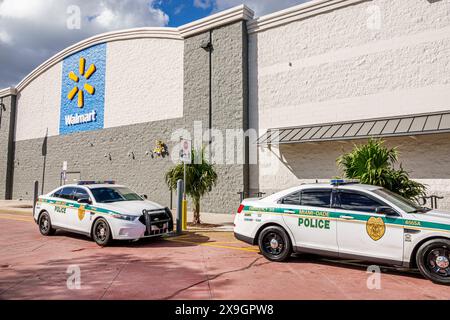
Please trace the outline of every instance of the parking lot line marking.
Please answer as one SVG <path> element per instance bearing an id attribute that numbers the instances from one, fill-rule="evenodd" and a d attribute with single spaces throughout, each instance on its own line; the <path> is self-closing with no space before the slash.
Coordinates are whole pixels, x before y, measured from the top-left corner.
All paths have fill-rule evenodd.
<path id="1" fill-rule="evenodd" d="M 202 246 L 206 246 L 220 248 L 236 250 L 251 252 L 259 252 L 259 249 L 255 248 L 250 248 L 252 247 L 247 248 L 233 247 L 231 246 L 217 245 L 214 243 L 201 243 L 192 241 L 175 239 L 166 239 L 164 240 L 170 241 L 193 244 Z"/>
<path id="2" fill-rule="evenodd" d="M 219 242 L 213 242 L 216 244 L 231 244 L 236 243 L 236 244 L 238 243 L 242 243 L 238 241 L 221 241 Z"/>

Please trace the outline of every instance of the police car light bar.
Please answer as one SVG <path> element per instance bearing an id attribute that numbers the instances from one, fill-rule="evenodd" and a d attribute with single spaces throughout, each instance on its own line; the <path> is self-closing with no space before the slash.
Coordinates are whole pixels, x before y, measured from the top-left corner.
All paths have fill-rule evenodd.
<path id="1" fill-rule="evenodd" d="M 335 185 L 336 186 L 340 185 L 353 184 L 358 184 L 359 182 L 359 180 L 352 180 L 336 179 L 332 179 L 330 182 L 331 185 Z"/>
<path id="2" fill-rule="evenodd" d="M 104 181 L 78 181 L 77 185 L 85 185 L 102 184 L 115 184 L 115 181 L 111 180 L 108 180 Z"/>

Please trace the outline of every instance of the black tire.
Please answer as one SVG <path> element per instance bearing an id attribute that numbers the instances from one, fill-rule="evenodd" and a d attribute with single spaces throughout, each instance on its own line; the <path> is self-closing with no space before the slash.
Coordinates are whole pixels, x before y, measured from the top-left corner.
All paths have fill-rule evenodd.
<path id="1" fill-rule="evenodd" d="M 416 260 L 418 268 L 422 275 L 433 282 L 439 284 L 450 284 L 450 240 L 442 239 L 435 239 L 426 242 L 418 249 L 416 256 Z"/>
<path id="2" fill-rule="evenodd" d="M 264 257 L 271 261 L 280 262 L 287 260 L 291 256 L 292 252 L 292 247 L 291 240 L 289 236 L 284 229 L 278 226 L 269 226 L 262 230 L 260 234 L 258 239 L 258 243 L 260 250 Z"/>
<path id="3" fill-rule="evenodd" d="M 108 245 L 111 241 L 112 238 L 111 234 L 111 230 L 106 220 L 102 218 L 98 218 L 100 219 L 96 220 L 93 226 L 92 231 L 92 237 L 95 242 L 100 246 L 104 247 Z"/>
<path id="4" fill-rule="evenodd" d="M 43 211 L 39 217 L 38 224 L 40 233 L 45 236 L 50 236 L 54 234 L 55 233 L 55 229 L 52 226 L 50 216 L 48 213 L 49 212 Z"/>

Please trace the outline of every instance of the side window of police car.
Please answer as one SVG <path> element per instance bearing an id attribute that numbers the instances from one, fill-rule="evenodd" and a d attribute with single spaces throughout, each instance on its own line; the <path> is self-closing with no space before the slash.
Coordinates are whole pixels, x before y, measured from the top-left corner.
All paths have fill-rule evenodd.
<path id="1" fill-rule="evenodd" d="M 286 196 L 279 201 L 279 203 L 289 205 L 300 205 L 300 192 L 296 192 Z"/>
<path id="2" fill-rule="evenodd" d="M 306 206 L 326 208 L 330 208 L 331 204 L 331 197 L 332 191 L 329 189 L 325 189 L 321 190 L 302 190 L 301 195 L 300 202 L 302 206 Z"/>
<path id="3" fill-rule="evenodd" d="M 378 207 L 386 206 L 380 202 L 365 195 L 353 192 L 345 191 L 339 191 L 338 202 L 338 207 L 345 210 L 358 211 L 370 213 L 375 213 Z"/>
<path id="4" fill-rule="evenodd" d="M 74 200 L 73 196 L 75 191 L 75 188 L 71 187 L 64 187 L 55 193 L 54 196 L 62 199 L 69 200 Z"/>
<path id="5" fill-rule="evenodd" d="M 81 199 L 88 199 L 90 198 L 86 190 L 85 190 L 81 188 L 76 188 L 74 194 L 74 201 L 77 201 Z"/>

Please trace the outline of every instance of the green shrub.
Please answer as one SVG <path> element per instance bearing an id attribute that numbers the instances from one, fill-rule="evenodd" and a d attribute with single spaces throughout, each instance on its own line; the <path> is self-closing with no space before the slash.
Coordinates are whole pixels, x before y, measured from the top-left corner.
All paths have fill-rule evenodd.
<path id="1" fill-rule="evenodd" d="M 352 151 L 343 155 L 337 159 L 337 163 L 343 171 L 345 177 L 351 179 L 358 179 L 361 183 L 380 186 L 397 193 L 409 199 L 413 199 L 417 200 L 418 197 L 425 195 L 426 187 L 422 184 L 412 180 L 409 177 L 409 173 L 403 169 L 400 163 L 398 170 L 394 166 L 398 163 L 399 153 L 397 148 L 388 148 L 384 145 L 384 141 L 380 139 L 371 139 L 365 144 L 359 145 L 355 145 Z"/>

